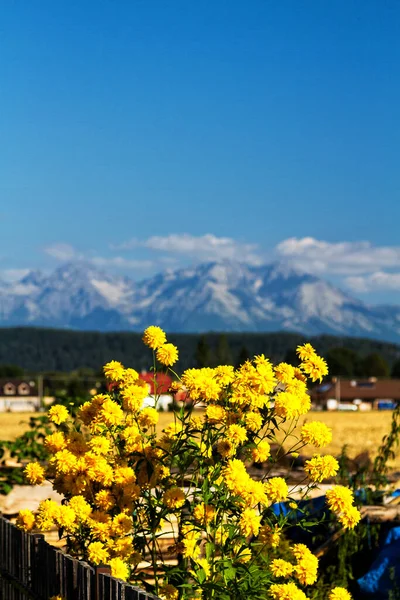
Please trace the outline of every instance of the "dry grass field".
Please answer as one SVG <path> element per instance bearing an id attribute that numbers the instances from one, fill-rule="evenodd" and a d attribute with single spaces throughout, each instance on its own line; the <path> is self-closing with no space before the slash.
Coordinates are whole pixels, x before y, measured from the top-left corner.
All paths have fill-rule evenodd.
<path id="1" fill-rule="evenodd" d="M 358 454 L 364 451 L 368 451 L 372 457 L 374 457 L 384 435 L 388 433 L 391 425 L 392 413 L 389 411 L 373 411 L 369 412 L 311 412 L 299 421 L 299 427 L 306 421 L 317 420 L 325 423 L 332 428 L 333 439 L 331 444 L 323 449 L 324 453 L 328 453 L 337 456 L 341 451 L 344 445 L 347 445 L 347 451 L 350 457 L 354 458 Z M 400 468 L 400 449 L 395 461 L 391 463 L 392 467 Z M 306 447 L 302 452 L 307 454 L 311 454 L 316 450 L 311 447 Z"/>
<path id="2" fill-rule="evenodd" d="M 338 455 L 345 444 L 348 448 L 348 453 L 352 458 L 366 449 L 373 458 L 382 438 L 389 430 L 391 422 L 391 411 L 372 411 L 370 412 L 311 412 L 299 422 L 300 427 L 305 420 L 319 420 L 324 422 L 333 430 L 333 441 L 328 447 L 324 448 L 324 452 Z M 33 413 L 0 413 L 0 440 L 12 440 L 26 430 L 29 418 Z M 161 413 L 158 428 L 160 430 L 173 420 L 172 413 Z M 398 456 L 391 466 L 400 469 L 400 448 Z M 316 450 L 308 446 L 303 452 L 310 455 Z M 288 441 L 284 447 L 289 448 Z"/>
<path id="3" fill-rule="evenodd" d="M 39 416 L 45 413 L 18 413 L 4 412 L 0 414 L 0 440 L 13 440 L 28 429 L 29 418 L 36 415 Z M 165 412 L 161 412 L 158 427 L 160 431 L 168 424 L 173 421 L 173 417 L 172 413 Z"/>
<path id="4" fill-rule="evenodd" d="M 11 441 L 20 435 L 30 427 L 28 427 L 29 419 L 32 416 L 39 415 L 39 413 L 24 413 L 0 412 L 0 440 Z"/>

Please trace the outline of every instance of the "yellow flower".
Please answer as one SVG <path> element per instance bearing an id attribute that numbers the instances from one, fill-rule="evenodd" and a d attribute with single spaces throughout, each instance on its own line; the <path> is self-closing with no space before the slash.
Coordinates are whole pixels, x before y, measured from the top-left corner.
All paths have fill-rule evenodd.
<path id="1" fill-rule="evenodd" d="M 109 515 L 102 511 L 94 511 L 88 521 L 88 523 L 92 536 L 104 542 L 108 541 L 111 534 L 111 529 L 112 521 Z"/>
<path id="2" fill-rule="evenodd" d="M 267 505 L 268 501 L 264 485 L 261 481 L 255 481 L 250 478 L 245 486 L 238 490 L 238 492 L 247 507 L 253 507 L 259 504 Z"/>
<path id="3" fill-rule="evenodd" d="M 270 567 L 272 572 L 275 577 L 287 577 L 292 574 L 293 570 L 293 565 L 285 560 L 281 559 L 275 559 L 271 561 Z"/>
<path id="4" fill-rule="evenodd" d="M 103 510 L 107 511 L 114 507 L 115 505 L 115 499 L 114 497 L 109 490 L 100 490 L 95 496 L 95 502 L 97 506 Z"/>
<path id="5" fill-rule="evenodd" d="M 65 448 L 66 446 L 66 441 L 64 436 L 62 432 L 58 431 L 45 437 L 44 446 L 48 449 L 50 453 L 55 453 Z"/>
<path id="6" fill-rule="evenodd" d="M 70 506 L 66 505 L 60 505 L 56 518 L 57 523 L 59 527 L 64 529 L 68 532 L 73 532 L 77 525 L 76 520 L 76 515 L 74 510 Z"/>
<path id="7" fill-rule="evenodd" d="M 289 364 L 283 362 L 281 363 L 275 367 L 275 374 L 278 380 L 279 381 L 283 383 L 289 383 L 295 376 L 295 372 L 294 367 Z"/>
<path id="8" fill-rule="evenodd" d="M 51 464 L 55 464 L 56 473 L 65 474 L 73 473 L 76 471 L 78 463 L 76 456 L 66 449 L 57 452 L 51 460 Z"/>
<path id="9" fill-rule="evenodd" d="M 350 506 L 343 511 L 338 517 L 339 522 L 342 524 L 345 529 L 353 529 L 357 525 L 361 518 L 361 514 L 358 509 L 354 506 Z"/>
<path id="10" fill-rule="evenodd" d="M 316 356 L 316 353 L 313 347 L 308 343 L 307 343 L 303 345 L 299 345 L 296 350 L 297 353 L 300 359 L 300 360 L 305 361 L 303 360 L 308 360 Z"/>
<path id="11" fill-rule="evenodd" d="M 190 525 L 183 525 L 182 528 L 183 537 L 182 540 L 183 549 L 182 553 L 183 557 L 192 559 L 196 560 L 200 553 L 200 548 L 198 544 L 199 536 L 199 532 L 194 528 Z"/>
<path id="12" fill-rule="evenodd" d="M 242 548 L 239 552 L 236 558 L 237 558 L 238 562 L 243 563 L 245 564 L 251 560 L 252 556 L 251 550 L 248 548 Z"/>
<path id="13" fill-rule="evenodd" d="M 201 430 L 203 428 L 204 422 L 204 416 L 202 415 L 194 415 L 196 416 L 191 416 L 190 421 L 191 426 L 195 429 Z"/>
<path id="14" fill-rule="evenodd" d="M 260 526 L 261 518 L 256 512 L 256 511 L 250 508 L 246 508 L 241 515 L 239 521 L 239 527 L 241 532 L 245 537 L 252 536 L 257 536 L 259 532 Z"/>
<path id="15" fill-rule="evenodd" d="M 324 376 L 328 374 L 328 368 L 325 360 L 321 357 L 315 355 L 309 359 L 302 362 L 301 365 L 301 369 L 307 374 L 308 374 L 312 381 L 316 381 L 318 379 L 321 381 Z"/>
<path id="16" fill-rule="evenodd" d="M 16 522 L 18 528 L 28 532 L 32 530 L 35 524 L 35 517 L 31 510 L 23 509 L 19 511 L 19 513 Z"/>
<path id="17" fill-rule="evenodd" d="M 242 461 L 238 459 L 233 459 L 228 462 L 227 466 L 223 470 L 223 475 L 225 483 L 229 491 L 237 495 L 241 495 L 241 493 L 245 492 L 251 480 L 250 476 L 248 474 Z"/>
<path id="18" fill-rule="evenodd" d="M 292 549 L 293 554 L 297 561 L 294 571 L 296 577 L 302 585 L 312 585 L 317 580 L 318 563 L 318 559 L 305 544 L 295 544 Z"/>
<path id="19" fill-rule="evenodd" d="M 138 563 L 141 562 L 142 558 L 139 554 L 134 551 L 132 543 L 132 539 L 129 537 L 122 538 L 118 538 L 114 540 L 110 539 L 107 545 L 108 550 L 120 558 L 124 560 L 128 560 L 130 564 Z"/>
<path id="20" fill-rule="evenodd" d="M 160 596 L 161 600 L 178 600 L 179 595 L 179 591 L 171 584 L 165 583 L 161 585 L 159 589 L 158 594 Z"/>
<path id="21" fill-rule="evenodd" d="M 222 365 L 215 368 L 215 378 L 218 383 L 224 387 L 228 385 L 233 381 L 235 377 L 234 372 L 234 366 Z"/>
<path id="22" fill-rule="evenodd" d="M 58 425 L 59 425 L 67 420 L 69 416 L 68 410 L 62 405 L 55 405 L 50 408 L 48 412 L 48 415 L 51 421 Z"/>
<path id="23" fill-rule="evenodd" d="M 112 521 L 112 531 L 113 535 L 118 536 L 122 536 L 131 532 L 133 528 L 133 519 L 127 515 L 123 513 L 118 513 L 120 514 L 115 515 Z"/>
<path id="24" fill-rule="evenodd" d="M 233 444 L 237 445 L 241 444 L 245 442 L 247 438 L 247 433 L 245 428 L 239 425 L 233 424 L 228 427 L 227 432 L 227 437 Z"/>
<path id="25" fill-rule="evenodd" d="M 271 585 L 269 592 L 273 599 L 274 600 L 307 600 L 307 597 L 304 592 L 297 587 L 293 582 L 282 584 L 275 584 Z"/>
<path id="26" fill-rule="evenodd" d="M 270 401 L 268 396 L 274 389 L 277 381 L 274 374 L 273 368 L 269 360 L 264 357 L 264 355 L 254 357 L 254 365 L 249 361 L 243 364 L 236 373 L 236 377 L 232 384 L 232 393 L 230 401 L 241 406 L 248 406 L 255 410 L 263 407 Z"/>
<path id="27" fill-rule="evenodd" d="M 217 444 L 217 450 L 222 457 L 224 458 L 228 458 L 234 456 L 236 452 L 237 448 L 235 444 L 234 444 L 228 439 L 222 438 Z"/>
<path id="28" fill-rule="evenodd" d="M 177 421 L 176 422 L 172 422 L 163 429 L 163 432 L 167 438 L 172 439 L 173 439 L 179 434 L 183 431 L 183 427 L 181 423 L 182 422 Z"/>
<path id="29" fill-rule="evenodd" d="M 44 483 L 45 477 L 45 469 L 38 463 L 30 463 L 24 468 L 24 473 L 26 477 L 30 484 L 35 485 Z"/>
<path id="30" fill-rule="evenodd" d="M 161 346 L 166 343 L 166 335 L 164 331 L 160 327 L 156 326 L 150 326 L 145 330 L 142 338 L 144 343 L 151 349 L 155 350 Z"/>
<path id="31" fill-rule="evenodd" d="M 267 440 L 264 440 L 260 441 L 257 447 L 252 449 L 252 457 L 254 462 L 261 463 L 266 461 L 270 455 L 270 445 L 268 441 Z"/>
<path id="32" fill-rule="evenodd" d="M 135 473 L 132 467 L 125 466 L 125 467 L 121 466 L 116 468 L 114 472 L 114 482 L 119 485 L 125 486 L 130 484 L 135 483 L 136 479 Z"/>
<path id="33" fill-rule="evenodd" d="M 209 404 L 206 408 L 206 414 L 207 420 L 211 423 L 221 423 L 225 420 L 226 416 L 226 411 L 222 406 L 211 404 Z"/>
<path id="34" fill-rule="evenodd" d="M 326 491 L 326 500 L 330 509 L 335 513 L 342 512 L 349 508 L 352 504 L 354 499 L 353 492 L 349 488 L 339 485 L 338 485 Z"/>
<path id="35" fill-rule="evenodd" d="M 138 380 L 139 376 L 138 372 L 134 369 L 130 368 L 128 368 L 124 370 L 123 377 L 123 382 L 124 384 L 128 384 L 133 383 Z"/>
<path id="36" fill-rule="evenodd" d="M 321 447 L 329 444 L 332 440 L 332 430 L 325 423 L 317 421 L 305 423 L 301 430 L 301 438 L 304 443 L 312 445 L 317 447 Z"/>
<path id="37" fill-rule="evenodd" d="M 71 498 L 69 502 L 69 506 L 73 509 L 79 521 L 86 522 L 92 512 L 92 508 L 88 502 L 86 501 L 84 497 L 80 495 L 76 495 Z"/>
<path id="38" fill-rule="evenodd" d="M 121 436 L 125 441 L 125 448 L 126 452 L 131 453 L 136 452 L 140 452 L 142 449 L 143 440 L 136 425 L 131 426 L 127 427 L 121 432 Z"/>
<path id="39" fill-rule="evenodd" d="M 292 552 L 294 556 L 297 560 L 301 560 L 306 557 L 307 557 L 311 554 L 312 554 L 310 550 L 305 544 L 299 543 L 294 545 L 291 549 Z"/>
<path id="40" fill-rule="evenodd" d="M 67 449 L 74 454 L 77 458 L 81 457 L 85 455 L 89 448 L 84 436 L 80 433 L 76 432 L 73 432 L 68 435 L 67 440 Z"/>
<path id="41" fill-rule="evenodd" d="M 163 497 L 163 501 L 166 506 L 171 509 L 177 509 L 181 507 L 185 502 L 185 495 L 181 488 L 176 487 L 172 487 L 165 492 Z"/>
<path id="42" fill-rule="evenodd" d="M 314 482 L 322 482 L 323 480 L 336 475 L 338 471 L 339 467 L 338 461 L 334 457 L 330 455 L 320 456 L 322 455 L 315 455 L 312 459 L 306 461 L 304 469 L 306 473 L 308 473 L 310 479 Z"/>
<path id="43" fill-rule="evenodd" d="M 352 596 L 351 595 L 345 588 L 341 587 L 336 587 L 331 590 L 328 597 L 328 600 L 352 600 Z"/>
<path id="44" fill-rule="evenodd" d="M 113 360 L 105 364 L 103 368 L 106 378 L 114 382 L 118 382 L 122 380 L 124 376 L 125 370 L 122 364 L 118 361 Z"/>
<path id="45" fill-rule="evenodd" d="M 315 583 L 317 579 L 318 562 L 318 558 L 310 552 L 303 557 L 299 559 L 297 564 L 295 567 L 295 575 L 299 582 L 303 585 L 311 585 Z"/>
<path id="46" fill-rule="evenodd" d="M 40 530 L 45 531 L 49 530 L 54 527 L 55 521 L 58 517 L 60 509 L 60 507 L 57 503 L 53 501 L 48 499 L 40 502 L 39 505 L 36 517 L 36 525 Z"/>
<path id="47" fill-rule="evenodd" d="M 274 410 L 277 415 L 287 419 L 295 418 L 307 413 L 311 405 L 309 396 L 305 393 L 293 393 L 289 391 L 280 392 L 276 395 L 275 400 Z"/>
<path id="48" fill-rule="evenodd" d="M 114 473 L 112 468 L 107 462 L 104 457 L 102 457 L 91 452 L 87 452 L 83 460 L 84 460 L 85 470 L 88 476 L 91 480 L 101 484 L 106 487 L 110 486 L 114 479 Z"/>
<path id="49" fill-rule="evenodd" d="M 103 436 L 93 436 L 88 444 L 91 450 L 96 454 L 103 455 L 107 454 L 110 450 L 111 443 L 109 439 Z"/>
<path id="50" fill-rule="evenodd" d="M 128 412 L 137 413 L 142 408 L 144 399 L 149 395 L 148 384 L 143 380 L 139 380 L 135 383 L 133 383 L 123 387 L 121 391 L 121 396 L 123 400 L 123 408 Z"/>
<path id="51" fill-rule="evenodd" d="M 170 343 L 166 343 L 157 348 L 156 354 L 157 360 L 162 364 L 166 366 L 171 366 L 177 362 L 179 353 L 177 347 Z"/>
<path id="52" fill-rule="evenodd" d="M 215 543 L 218 545 L 223 546 L 229 536 L 228 526 L 220 525 L 215 531 Z"/>
<path id="53" fill-rule="evenodd" d="M 92 426 L 94 420 L 96 421 L 98 413 L 103 403 L 108 399 L 110 399 L 110 396 L 106 394 L 96 394 L 90 402 L 85 402 L 80 408 L 78 412 L 78 416 L 86 426 Z"/>
<path id="54" fill-rule="evenodd" d="M 100 413 L 101 418 L 108 427 L 119 425 L 123 422 L 124 414 L 121 408 L 117 403 L 110 399 L 103 402 L 99 415 Z"/>
<path id="55" fill-rule="evenodd" d="M 262 425 L 262 417 L 260 413 L 255 411 L 251 411 L 247 413 L 246 413 L 244 418 L 247 429 L 253 432 L 257 432 L 261 429 Z"/>
<path id="56" fill-rule="evenodd" d="M 288 494 L 288 487 L 284 479 L 280 477 L 276 477 L 268 480 L 264 485 L 265 491 L 267 495 L 270 502 L 273 503 L 280 502 L 286 499 Z"/>
<path id="57" fill-rule="evenodd" d="M 158 411 L 154 408 L 150 407 L 145 407 L 139 414 L 138 418 L 139 424 L 142 429 L 146 429 L 156 425 L 159 419 L 159 415 Z"/>
<path id="58" fill-rule="evenodd" d="M 196 506 L 193 512 L 193 516 L 199 524 L 209 524 L 213 520 L 215 513 L 215 507 L 208 505 L 206 505 L 202 502 Z"/>
<path id="59" fill-rule="evenodd" d="M 258 540 L 262 543 L 275 548 L 279 546 L 281 534 L 281 531 L 278 525 L 275 525 L 273 529 L 270 525 L 263 525 L 260 529 Z"/>
<path id="60" fill-rule="evenodd" d="M 109 558 L 109 554 L 105 546 L 101 542 L 97 541 L 89 544 L 88 547 L 88 557 L 89 561 L 95 565 L 98 565 L 102 563 L 106 564 Z"/>
<path id="61" fill-rule="evenodd" d="M 222 391 L 222 384 L 216 380 L 216 370 L 209 368 L 203 368 L 201 369 L 187 369 L 183 374 L 181 380 L 187 391 L 190 398 L 194 401 L 201 399 L 201 400 L 208 401 L 217 400 Z"/>
<path id="62" fill-rule="evenodd" d="M 210 577 L 211 573 L 211 568 L 209 563 L 207 559 L 205 558 L 198 558 L 197 560 L 196 558 L 196 562 L 204 571 L 207 579 Z"/>

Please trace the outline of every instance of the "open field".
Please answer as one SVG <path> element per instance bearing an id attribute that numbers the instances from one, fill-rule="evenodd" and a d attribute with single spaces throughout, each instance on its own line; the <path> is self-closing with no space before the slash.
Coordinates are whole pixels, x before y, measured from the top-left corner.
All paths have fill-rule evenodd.
<path id="1" fill-rule="evenodd" d="M 27 413 L 21 413 L 4 412 L 0 414 L 0 440 L 13 440 L 28 429 L 29 418 L 32 416 L 42 416 L 46 413 L 35 413 L 31 412 Z M 165 426 L 173 421 L 173 414 L 170 412 L 160 412 L 160 417 L 157 429 L 161 431 Z"/>
<path id="2" fill-rule="evenodd" d="M 0 440 L 11 441 L 29 429 L 28 425 L 30 416 L 39 416 L 45 413 L 35 413 L 31 412 L 27 413 L 19 412 L 20 413 L 2 412 L 0 415 Z"/>
<path id="3" fill-rule="evenodd" d="M 383 436 L 388 433 L 391 421 L 391 411 L 372 411 L 366 412 L 311 412 L 299 421 L 300 426 L 306 421 L 319 420 L 324 422 L 333 430 L 333 442 L 323 451 L 337 456 L 344 445 L 348 445 L 348 454 L 352 457 L 366 450 L 373 456 L 380 444 Z M 15 438 L 26 430 L 29 419 L 35 413 L 0 413 L 0 440 L 11 440 Z M 158 428 L 160 430 L 173 420 L 172 414 L 161 412 Z M 400 450 L 398 456 L 391 466 L 400 469 Z M 316 450 L 308 446 L 303 452 L 310 455 Z M 289 448 L 288 442 L 284 447 Z"/>
<path id="4" fill-rule="evenodd" d="M 318 420 L 323 422 L 332 428 L 333 439 L 331 444 L 323 449 L 323 453 L 327 453 L 337 456 L 341 451 L 344 445 L 347 445 L 347 451 L 349 456 L 353 458 L 358 454 L 364 451 L 368 451 L 371 457 L 374 457 L 381 443 L 383 436 L 389 433 L 392 417 L 391 411 L 373 411 L 369 412 L 311 412 L 299 420 L 299 427 L 306 421 Z M 396 460 L 389 463 L 392 468 L 400 469 L 400 448 Z M 315 448 L 308 446 L 301 452 L 310 455 L 315 452 Z"/>

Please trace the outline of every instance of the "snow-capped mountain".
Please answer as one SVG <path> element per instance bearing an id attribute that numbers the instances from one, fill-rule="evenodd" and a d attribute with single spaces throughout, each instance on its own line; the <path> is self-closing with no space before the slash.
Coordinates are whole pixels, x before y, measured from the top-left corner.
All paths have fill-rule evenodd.
<path id="1" fill-rule="evenodd" d="M 158 324 L 170 332 L 231 331 L 298 331 L 310 335 L 324 333 L 351 336 L 360 336 L 400 342 L 400 307 L 367 305 L 323 280 L 279 263 L 260 266 L 251 266 L 235 262 L 226 261 L 219 263 L 206 263 L 189 268 L 165 272 L 140 282 L 135 282 L 126 277 L 120 277 L 103 272 L 84 262 L 67 263 L 49 275 L 33 271 L 16 283 L 0 283 L 0 326 L 29 325 L 101 330 L 141 330 L 150 324 Z"/>

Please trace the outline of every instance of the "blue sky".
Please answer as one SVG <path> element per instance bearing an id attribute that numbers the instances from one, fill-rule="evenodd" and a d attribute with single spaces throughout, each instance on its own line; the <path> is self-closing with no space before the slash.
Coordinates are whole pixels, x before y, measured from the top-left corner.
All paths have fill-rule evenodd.
<path id="1" fill-rule="evenodd" d="M 158 270 L 212 257 L 239 258 L 253 262 L 282 258 L 335 281 L 366 300 L 400 303 L 399 172 L 400 124 L 400 5 L 396 0 L 316 2 L 312 1 L 226 0 L 113 1 L 109 0 L 11 0 L 0 4 L 0 199 L 0 270 L 4 277 L 15 277 L 24 268 L 52 268 L 69 258 L 82 258 L 140 279 Z"/>

